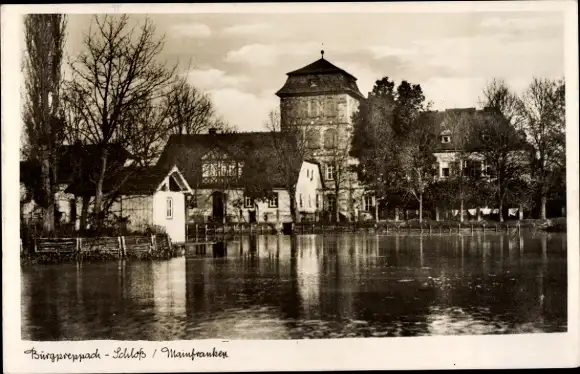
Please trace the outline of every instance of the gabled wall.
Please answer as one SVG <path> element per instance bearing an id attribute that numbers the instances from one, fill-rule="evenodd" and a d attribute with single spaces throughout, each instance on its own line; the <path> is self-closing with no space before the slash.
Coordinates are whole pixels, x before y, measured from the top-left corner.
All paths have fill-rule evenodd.
<path id="1" fill-rule="evenodd" d="M 302 165 L 298 178 L 296 189 L 296 199 L 299 212 L 303 214 L 313 214 L 321 212 L 323 209 L 323 184 L 321 178 L 321 172 L 318 164 L 304 161 Z M 302 205 L 299 203 L 302 199 Z"/>

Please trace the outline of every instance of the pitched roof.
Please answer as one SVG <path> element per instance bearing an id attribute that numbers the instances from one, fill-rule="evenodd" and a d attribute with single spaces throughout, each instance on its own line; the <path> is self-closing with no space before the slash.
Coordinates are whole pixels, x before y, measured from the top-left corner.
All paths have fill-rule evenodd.
<path id="1" fill-rule="evenodd" d="M 360 99 L 365 99 L 357 85 L 357 80 L 354 76 L 323 58 L 322 58 L 300 69 L 287 73 L 288 77 L 284 85 L 276 94 L 280 97 L 297 95 L 343 93 L 348 93 Z"/>
<path id="2" fill-rule="evenodd" d="M 331 63 L 327 59 L 322 58 L 308 65 L 293 71 L 286 74 L 289 76 L 307 75 L 316 74 L 343 74 L 348 76 L 355 80 L 357 79 L 349 73 Z"/>
<path id="3" fill-rule="evenodd" d="M 58 164 L 58 183 L 70 183 L 74 180 L 83 179 L 98 172 L 100 166 L 99 159 L 103 148 L 101 145 L 76 143 L 71 145 L 62 145 L 60 148 Z M 130 153 L 120 144 L 115 143 L 107 145 L 109 169 L 122 167 L 131 156 Z M 32 160 L 20 161 L 20 180 L 26 184 L 33 183 L 39 180 L 41 171 L 40 166 L 36 161 Z"/>
<path id="4" fill-rule="evenodd" d="M 105 178 L 103 185 L 103 193 L 115 192 L 122 195 L 150 195 L 155 192 L 166 177 L 172 172 L 172 168 L 154 165 L 146 167 L 132 166 L 125 167 L 120 171 Z M 92 196 L 95 194 L 96 187 L 94 182 L 89 182 L 85 183 L 72 183 L 66 190 L 67 193 L 72 193 L 77 195 Z"/>
<path id="5" fill-rule="evenodd" d="M 278 187 L 284 187 L 284 177 L 280 171 L 284 161 L 280 159 L 280 153 L 275 149 L 279 144 L 292 145 L 292 139 L 283 133 L 261 132 L 200 134 L 192 135 L 171 135 L 158 161 L 157 166 L 176 165 L 192 188 L 215 188 L 219 186 L 202 178 L 202 157 L 213 151 L 223 152 L 235 160 L 243 163 L 242 176 L 236 181 L 229 183 L 230 188 L 244 188 L 244 179 L 259 176 L 263 182 Z"/>
<path id="6" fill-rule="evenodd" d="M 454 108 L 441 111 L 433 111 L 426 113 L 432 117 L 432 122 L 435 127 L 435 131 L 438 137 L 436 152 L 449 152 L 467 148 L 471 151 L 477 151 L 481 146 L 480 140 L 474 133 L 475 129 L 473 125 L 492 116 L 498 115 L 498 113 L 489 108 L 480 109 L 472 108 Z M 443 135 L 450 135 L 450 142 L 444 143 L 440 140 Z"/>

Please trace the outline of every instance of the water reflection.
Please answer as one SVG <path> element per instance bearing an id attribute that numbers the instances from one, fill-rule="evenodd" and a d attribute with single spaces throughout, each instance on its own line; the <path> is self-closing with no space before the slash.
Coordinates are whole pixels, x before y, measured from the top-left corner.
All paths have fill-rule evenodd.
<path id="1" fill-rule="evenodd" d="M 566 331 L 567 288 L 566 235 L 527 235 L 486 233 L 462 235 L 355 235 L 247 236 L 217 244 L 201 255 L 192 255 L 159 262 L 120 261 L 112 263 L 86 263 L 38 266 L 22 269 L 22 333 L 25 340 L 84 340 L 88 339 L 161 340 L 212 338 L 235 339 L 266 339 L 502 333 Z"/>

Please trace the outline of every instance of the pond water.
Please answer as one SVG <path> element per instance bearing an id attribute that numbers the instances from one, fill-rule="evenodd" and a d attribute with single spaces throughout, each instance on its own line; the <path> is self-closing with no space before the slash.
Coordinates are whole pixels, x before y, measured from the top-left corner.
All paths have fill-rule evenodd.
<path id="1" fill-rule="evenodd" d="M 458 235 L 383 235 L 367 234 L 240 237 L 226 242 L 226 254 L 209 248 L 206 255 L 191 254 L 166 261 L 120 261 L 96 263 L 38 265 L 22 268 L 22 340 L 176 340 L 214 338 L 225 339 L 284 339 L 521 333 L 538 332 L 565 332 L 567 328 L 567 251 L 565 234 L 479 234 Z"/>

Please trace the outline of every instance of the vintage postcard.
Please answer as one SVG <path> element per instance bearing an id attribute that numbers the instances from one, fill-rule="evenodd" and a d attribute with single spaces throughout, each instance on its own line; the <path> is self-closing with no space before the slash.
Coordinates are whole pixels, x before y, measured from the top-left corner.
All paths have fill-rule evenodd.
<path id="1" fill-rule="evenodd" d="M 580 365 L 578 205 L 578 3 L 573 1 L 487 2 L 42 5 L 2 6 L 2 208 L 4 372 L 21 373 L 264 371 L 570 367 Z"/>

